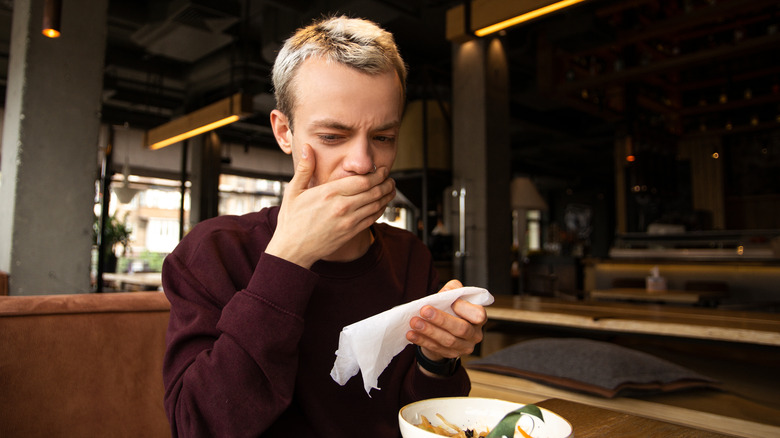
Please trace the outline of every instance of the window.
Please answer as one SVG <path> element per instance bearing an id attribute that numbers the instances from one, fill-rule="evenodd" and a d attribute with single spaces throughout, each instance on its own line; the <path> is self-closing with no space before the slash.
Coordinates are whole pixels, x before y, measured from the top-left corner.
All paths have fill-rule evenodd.
<path id="1" fill-rule="evenodd" d="M 220 194 L 219 205 L 219 215 L 240 215 L 260 210 L 267 207 L 280 205 L 285 185 L 283 181 L 233 175 L 224 174 L 220 176 L 219 189 Z"/>
<path id="2" fill-rule="evenodd" d="M 145 249 L 152 252 L 158 252 L 169 253 L 179 243 L 179 221 L 174 219 L 154 218 L 149 218 L 146 228 Z"/>
<path id="3" fill-rule="evenodd" d="M 121 202 L 125 189 L 123 175 L 115 175 L 112 181 L 109 208 L 109 215 L 126 224 L 131 230 L 129 245 L 125 248 L 118 244 L 115 248 L 115 254 L 119 259 L 116 272 L 141 271 L 160 271 L 163 258 L 175 248 L 179 241 L 182 202 L 181 183 L 177 180 L 129 175 L 127 188 L 132 189 L 129 196 Z M 187 182 L 184 195 L 184 223 L 189 224 L 190 201 L 189 184 Z M 95 214 L 99 215 L 102 208 L 96 196 Z M 184 232 L 188 231 L 185 227 Z"/>

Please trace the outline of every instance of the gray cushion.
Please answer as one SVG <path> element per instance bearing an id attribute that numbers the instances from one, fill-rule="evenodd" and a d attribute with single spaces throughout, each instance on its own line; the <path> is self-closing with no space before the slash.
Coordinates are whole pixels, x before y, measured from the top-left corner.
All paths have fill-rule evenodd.
<path id="1" fill-rule="evenodd" d="M 611 398 L 632 393 L 662 392 L 699 387 L 716 387 L 716 381 L 683 367 L 649 354 L 606 342 L 575 338 L 543 338 L 518 343 L 488 356 L 468 363 L 468 368 L 520 377 L 564 388 Z"/>

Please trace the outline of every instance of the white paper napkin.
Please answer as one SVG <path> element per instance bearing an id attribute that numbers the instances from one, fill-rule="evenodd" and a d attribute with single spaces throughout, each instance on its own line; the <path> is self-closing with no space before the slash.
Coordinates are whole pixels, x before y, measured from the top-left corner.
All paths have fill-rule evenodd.
<path id="1" fill-rule="evenodd" d="M 340 334 L 336 360 L 330 374 L 333 379 L 342 386 L 352 377 L 361 371 L 366 392 L 370 393 L 371 388 L 379 389 L 377 385 L 378 378 L 393 358 L 410 343 L 406 338 L 406 333 L 410 328 L 409 322 L 414 315 L 419 315 L 422 306 L 429 305 L 454 315 L 451 306 L 456 299 L 461 298 L 477 305 L 488 305 L 493 303 L 494 298 L 486 289 L 474 287 L 464 287 L 434 294 L 393 308 L 343 328 Z"/>

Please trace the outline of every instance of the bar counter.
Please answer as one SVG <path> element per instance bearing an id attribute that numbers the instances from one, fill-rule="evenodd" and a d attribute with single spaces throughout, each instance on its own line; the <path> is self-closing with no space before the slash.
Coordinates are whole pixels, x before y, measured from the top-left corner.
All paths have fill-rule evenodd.
<path id="1" fill-rule="evenodd" d="M 780 314 L 705 308 L 665 306 L 661 305 L 582 301 L 565 301 L 553 299 L 499 295 L 493 305 L 487 308 L 488 318 L 494 320 L 615 332 L 636 333 L 660 336 L 668 336 L 775 346 L 780 346 Z"/>
<path id="2" fill-rule="evenodd" d="M 758 438 L 780 435 L 780 403 L 776 397 L 780 388 L 777 372 L 780 358 L 780 314 L 660 304 L 562 300 L 563 299 L 498 295 L 494 304 L 486 308 L 489 321 L 480 353 L 484 356 L 518 342 L 543 337 L 570 337 L 591 338 L 643 351 L 713 378 L 719 383 L 717 388 L 606 398 L 550 385 L 524 378 L 470 369 L 472 396 L 491 397 L 523 403 L 539 403 L 543 400 L 558 399 L 718 434 Z M 575 428 L 575 436 L 721 436 L 700 433 L 682 434 L 655 432 L 667 429 L 651 427 L 649 435 L 641 428 L 627 434 L 619 429 L 610 430 L 610 424 L 595 421 L 589 426 Z M 572 416 L 572 424 L 587 420 L 591 414 L 583 413 L 581 421 Z M 566 411 L 541 404 L 567 418 Z M 586 408 L 578 408 L 576 412 L 585 412 Z M 609 422 L 622 420 L 610 417 Z"/>

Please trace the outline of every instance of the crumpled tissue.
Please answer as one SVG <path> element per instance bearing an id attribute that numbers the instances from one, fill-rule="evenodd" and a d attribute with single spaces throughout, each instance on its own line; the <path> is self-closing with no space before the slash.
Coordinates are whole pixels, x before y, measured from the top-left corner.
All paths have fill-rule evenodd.
<path id="1" fill-rule="evenodd" d="M 410 343 L 406 338 L 406 333 L 410 328 L 410 320 L 414 315 L 418 315 L 422 306 L 429 305 L 454 315 L 450 305 L 459 298 L 478 305 L 488 305 L 493 303 L 494 298 L 486 289 L 474 287 L 463 287 L 434 294 L 396 307 L 345 327 L 341 330 L 335 362 L 330 374 L 333 379 L 342 386 L 360 371 L 362 375 L 365 389 L 368 394 L 372 388 L 377 389 L 378 378 L 393 358 Z"/>

